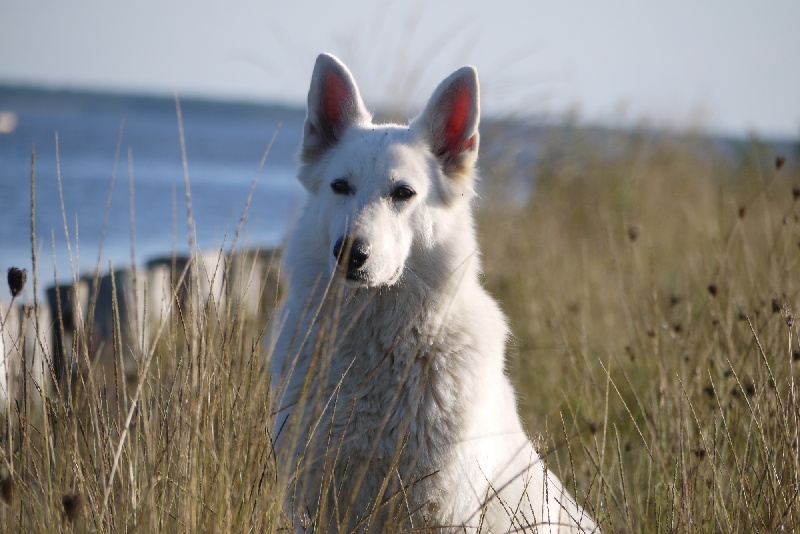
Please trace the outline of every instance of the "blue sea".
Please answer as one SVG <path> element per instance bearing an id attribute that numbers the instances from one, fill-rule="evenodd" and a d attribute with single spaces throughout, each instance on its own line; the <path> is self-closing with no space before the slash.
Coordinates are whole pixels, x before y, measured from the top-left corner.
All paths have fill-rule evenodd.
<path id="1" fill-rule="evenodd" d="M 188 252 L 187 196 L 175 99 L 94 93 L 67 92 L 0 86 L 0 112 L 17 120 L 12 132 L 0 134 L 0 273 L 12 266 L 31 269 L 30 203 L 31 191 L 31 152 L 35 147 L 36 201 L 36 243 L 38 251 L 38 274 L 41 285 L 52 284 L 56 270 L 59 281 L 70 282 L 73 268 L 81 275 L 94 271 L 100 253 L 100 271 L 132 265 L 132 241 L 137 265 L 157 256 Z M 243 213 L 245 218 L 243 235 L 236 248 L 280 246 L 291 220 L 303 202 L 303 192 L 295 177 L 295 157 L 301 136 L 304 110 L 288 107 L 180 99 L 185 140 L 191 202 L 198 246 L 203 250 L 230 246 Z M 244 212 L 248 196 L 256 179 L 250 207 Z M 63 210 L 58 185 L 59 167 L 63 196 Z M 106 223 L 107 204 L 110 198 L 110 212 Z M 263 172 L 258 171 L 266 153 Z"/>

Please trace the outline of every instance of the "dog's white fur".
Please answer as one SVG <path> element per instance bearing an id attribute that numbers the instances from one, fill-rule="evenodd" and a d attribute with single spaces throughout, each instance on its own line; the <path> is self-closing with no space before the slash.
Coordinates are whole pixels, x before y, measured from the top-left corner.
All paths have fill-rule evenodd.
<path id="1" fill-rule="evenodd" d="M 479 90 L 475 68 L 461 67 L 442 82 L 421 114 L 407 126 L 373 124 L 349 70 L 333 56 L 319 55 L 309 91 L 299 179 L 308 191 L 308 201 L 289 240 L 284 261 L 289 287 L 274 344 L 272 371 L 277 413 L 276 446 L 291 482 L 287 499 L 298 528 L 381 530 L 386 520 L 406 528 L 423 526 L 501 532 L 515 529 L 542 532 L 596 530 L 594 523 L 541 461 L 520 425 L 513 389 L 503 370 L 507 323 L 499 307 L 481 286 L 479 259 L 471 209 L 478 144 Z M 348 243 L 359 248 L 362 258 L 352 263 Z"/>

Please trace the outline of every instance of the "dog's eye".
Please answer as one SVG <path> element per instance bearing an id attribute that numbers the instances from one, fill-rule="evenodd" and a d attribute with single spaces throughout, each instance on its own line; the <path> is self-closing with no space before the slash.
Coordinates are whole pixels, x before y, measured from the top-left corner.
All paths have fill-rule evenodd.
<path id="1" fill-rule="evenodd" d="M 392 190 L 392 198 L 396 200 L 408 200 L 416 194 L 415 191 L 408 186 L 402 185 Z"/>
<path id="2" fill-rule="evenodd" d="M 347 180 L 341 179 L 337 179 L 331 183 L 331 188 L 334 193 L 338 195 L 347 195 L 352 194 L 353 190 Z"/>

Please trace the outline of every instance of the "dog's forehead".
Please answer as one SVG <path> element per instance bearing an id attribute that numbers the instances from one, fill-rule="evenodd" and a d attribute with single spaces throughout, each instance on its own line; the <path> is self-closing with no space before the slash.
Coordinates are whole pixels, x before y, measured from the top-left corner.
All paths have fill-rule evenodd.
<path id="1" fill-rule="evenodd" d="M 340 149 L 336 150 L 330 168 L 336 174 L 346 175 L 355 180 L 375 180 L 379 181 L 392 180 L 408 180 L 423 173 L 426 165 L 426 158 L 407 127 L 391 125 L 387 126 L 371 126 L 351 129 L 341 143 Z"/>

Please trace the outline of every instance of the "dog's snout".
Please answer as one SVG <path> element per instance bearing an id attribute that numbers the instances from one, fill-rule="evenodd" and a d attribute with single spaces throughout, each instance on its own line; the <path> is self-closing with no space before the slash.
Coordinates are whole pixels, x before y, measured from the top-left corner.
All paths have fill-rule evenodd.
<path id="1" fill-rule="evenodd" d="M 339 265 L 348 269 L 357 269 L 363 266 L 370 254 L 371 248 L 367 242 L 360 238 L 349 239 L 342 237 L 334 244 L 333 253 Z"/>

